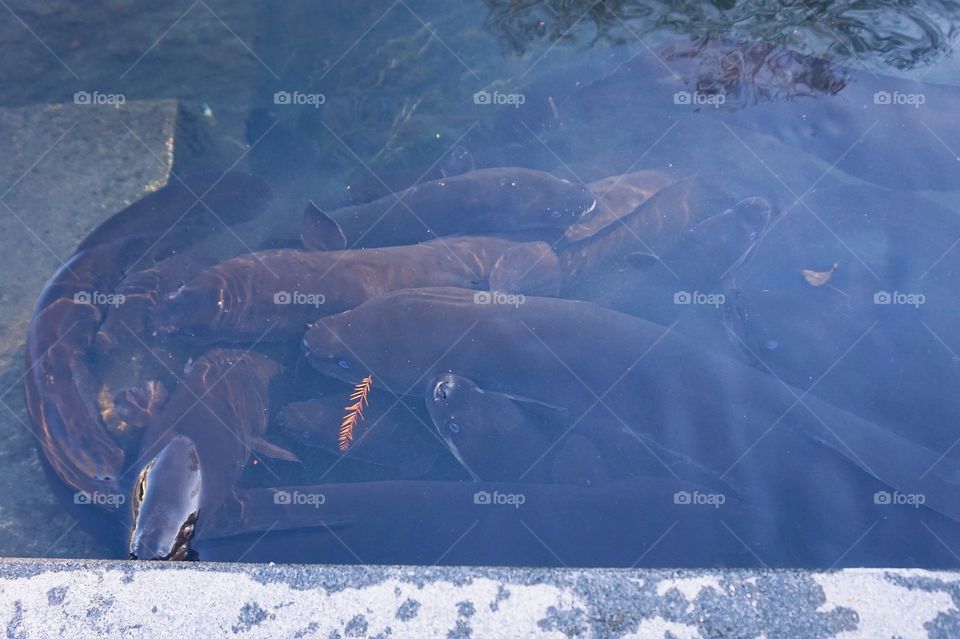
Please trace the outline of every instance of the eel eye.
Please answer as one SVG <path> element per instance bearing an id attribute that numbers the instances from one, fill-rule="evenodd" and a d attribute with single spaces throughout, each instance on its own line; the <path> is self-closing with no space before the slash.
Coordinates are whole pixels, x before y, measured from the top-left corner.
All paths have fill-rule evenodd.
<path id="1" fill-rule="evenodd" d="M 147 488 L 147 479 L 150 471 L 153 465 L 152 461 L 140 471 L 134 489 L 132 504 L 134 521 L 138 517 L 140 507 L 144 500 Z"/>
<path id="2" fill-rule="evenodd" d="M 147 488 L 147 480 L 149 472 L 152 467 L 152 463 L 144 468 L 140 473 L 137 480 L 135 492 L 135 497 L 138 504 L 143 502 Z"/>

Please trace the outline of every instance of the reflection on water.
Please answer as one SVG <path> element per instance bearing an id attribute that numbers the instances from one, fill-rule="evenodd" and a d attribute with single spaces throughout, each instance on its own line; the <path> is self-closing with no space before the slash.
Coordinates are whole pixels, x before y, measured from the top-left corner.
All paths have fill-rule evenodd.
<path id="1" fill-rule="evenodd" d="M 797 3 L 747 6 L 487 2 L 455 8 L 425 3 L 329 8 L 323 21 L 304 3 L 251 7 L 225 35 L 224 74 L 238 58 L 244 71 L 204 86 L 163 38 L 175 15 L 130 59 L 84 64 L 70 90 L 140 100 L 162 91 L 182 98 L 174 175 L 167 186 L 115 216 L 87 237 L 39 298 L 27 343 L 26 404 L 54 489 L 112 557 L 212 560 L 577 565 L 953 566 L 960 543 L 956 424 L 958 222 L 956 169 L 960 88 L 921 82 L 952 44 L 955 7 L 942 3 L 899 12 Z M 190 10 L 177 37 L 213 55 L 224 43 L 195 36 L 210 26 Z M 61 87 L 36 99 L 62 100 Z M 57 31 L 52 17 L 39 33 Z"/>

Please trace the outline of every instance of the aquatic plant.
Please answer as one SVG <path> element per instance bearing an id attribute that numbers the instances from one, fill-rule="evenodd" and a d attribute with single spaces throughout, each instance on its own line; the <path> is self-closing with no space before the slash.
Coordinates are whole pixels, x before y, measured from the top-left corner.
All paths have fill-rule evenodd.
<path id="1" fill-rule="evenodd" d="M 610 0 L 598 3 L 585 0 L 483 0 L 488 9 L 487 28 L 498 35 L 519 56 L 553 46 L 556 42 L 581 43 L 590 46 L 596 43 L 630 43 L 668 33 L 712 38 L 721 37 L 774 43 L 856 67 L 911 69 L 934 64 L 950 50 L 958 29 L 956 0 L 925 0 L 915 3 L 880 0 L 867 5 L 850 0 L 814 0 L 773 3 L 763 0 L 714 0 L 710 2 L 647 0 Z"/>

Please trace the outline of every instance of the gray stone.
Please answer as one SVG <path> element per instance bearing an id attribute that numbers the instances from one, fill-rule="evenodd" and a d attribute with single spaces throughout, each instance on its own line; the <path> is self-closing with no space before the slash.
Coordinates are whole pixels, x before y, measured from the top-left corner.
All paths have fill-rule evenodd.
<path id="1" fill-rule="evenodd" d="M 32 308 L 47 279 L 69 258 L 78 242 L 98 224 L 167 181 L 173 163 L 174 137 L 178 107 L 175 101 L 129 102 L 120 106 L 75 105 L 45 105 L 0 109 L 0 140 L 4 140 L 4 160 L 0 165 L 0 250 L 4 257 L 0 280 L 0 437 L 4 442 L 0 456 L 0 555 L 71 555 L 104 556 L 104 550 L 80 531 L 75 521 L 58 506 L 44 478 L 23 402 L 23 348 Z"/>
<path id="2" fill-rule="evenodd" d="M 183 0 L 145 5 L 131 0 L 92 0 L 80 4 L 66 0 L 10 0 L 3 5 L 0 35 L 5 54 L 0 66 L 0 105 L 18 105 L 54 101 L 69 102 L 77 91 L 124 94 L 128 101 L 170 97 L 172 89 L 180 99 L 224 102 L 238 99 L 237 87 L 256 82 L 260 77 L 273 75 L 254 52 L 262 22 L 261 12 L 251 3 L 233 3 L 226 0 Z"/>

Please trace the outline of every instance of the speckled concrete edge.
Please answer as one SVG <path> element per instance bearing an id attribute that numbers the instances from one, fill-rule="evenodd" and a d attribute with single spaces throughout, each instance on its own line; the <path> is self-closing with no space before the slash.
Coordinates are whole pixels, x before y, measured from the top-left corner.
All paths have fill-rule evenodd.
<path id="1" fill-rule="evenodd" d="M 852 569 L 840 571 L 586 570 L 203 564 L 157 564 L 105 561 L 7 559 L 0 562 L 0 600 L 8 637 L 191 636 L 316 637 L 678 637 L 960 637 L 960 573 L 907 570 Z"/>

